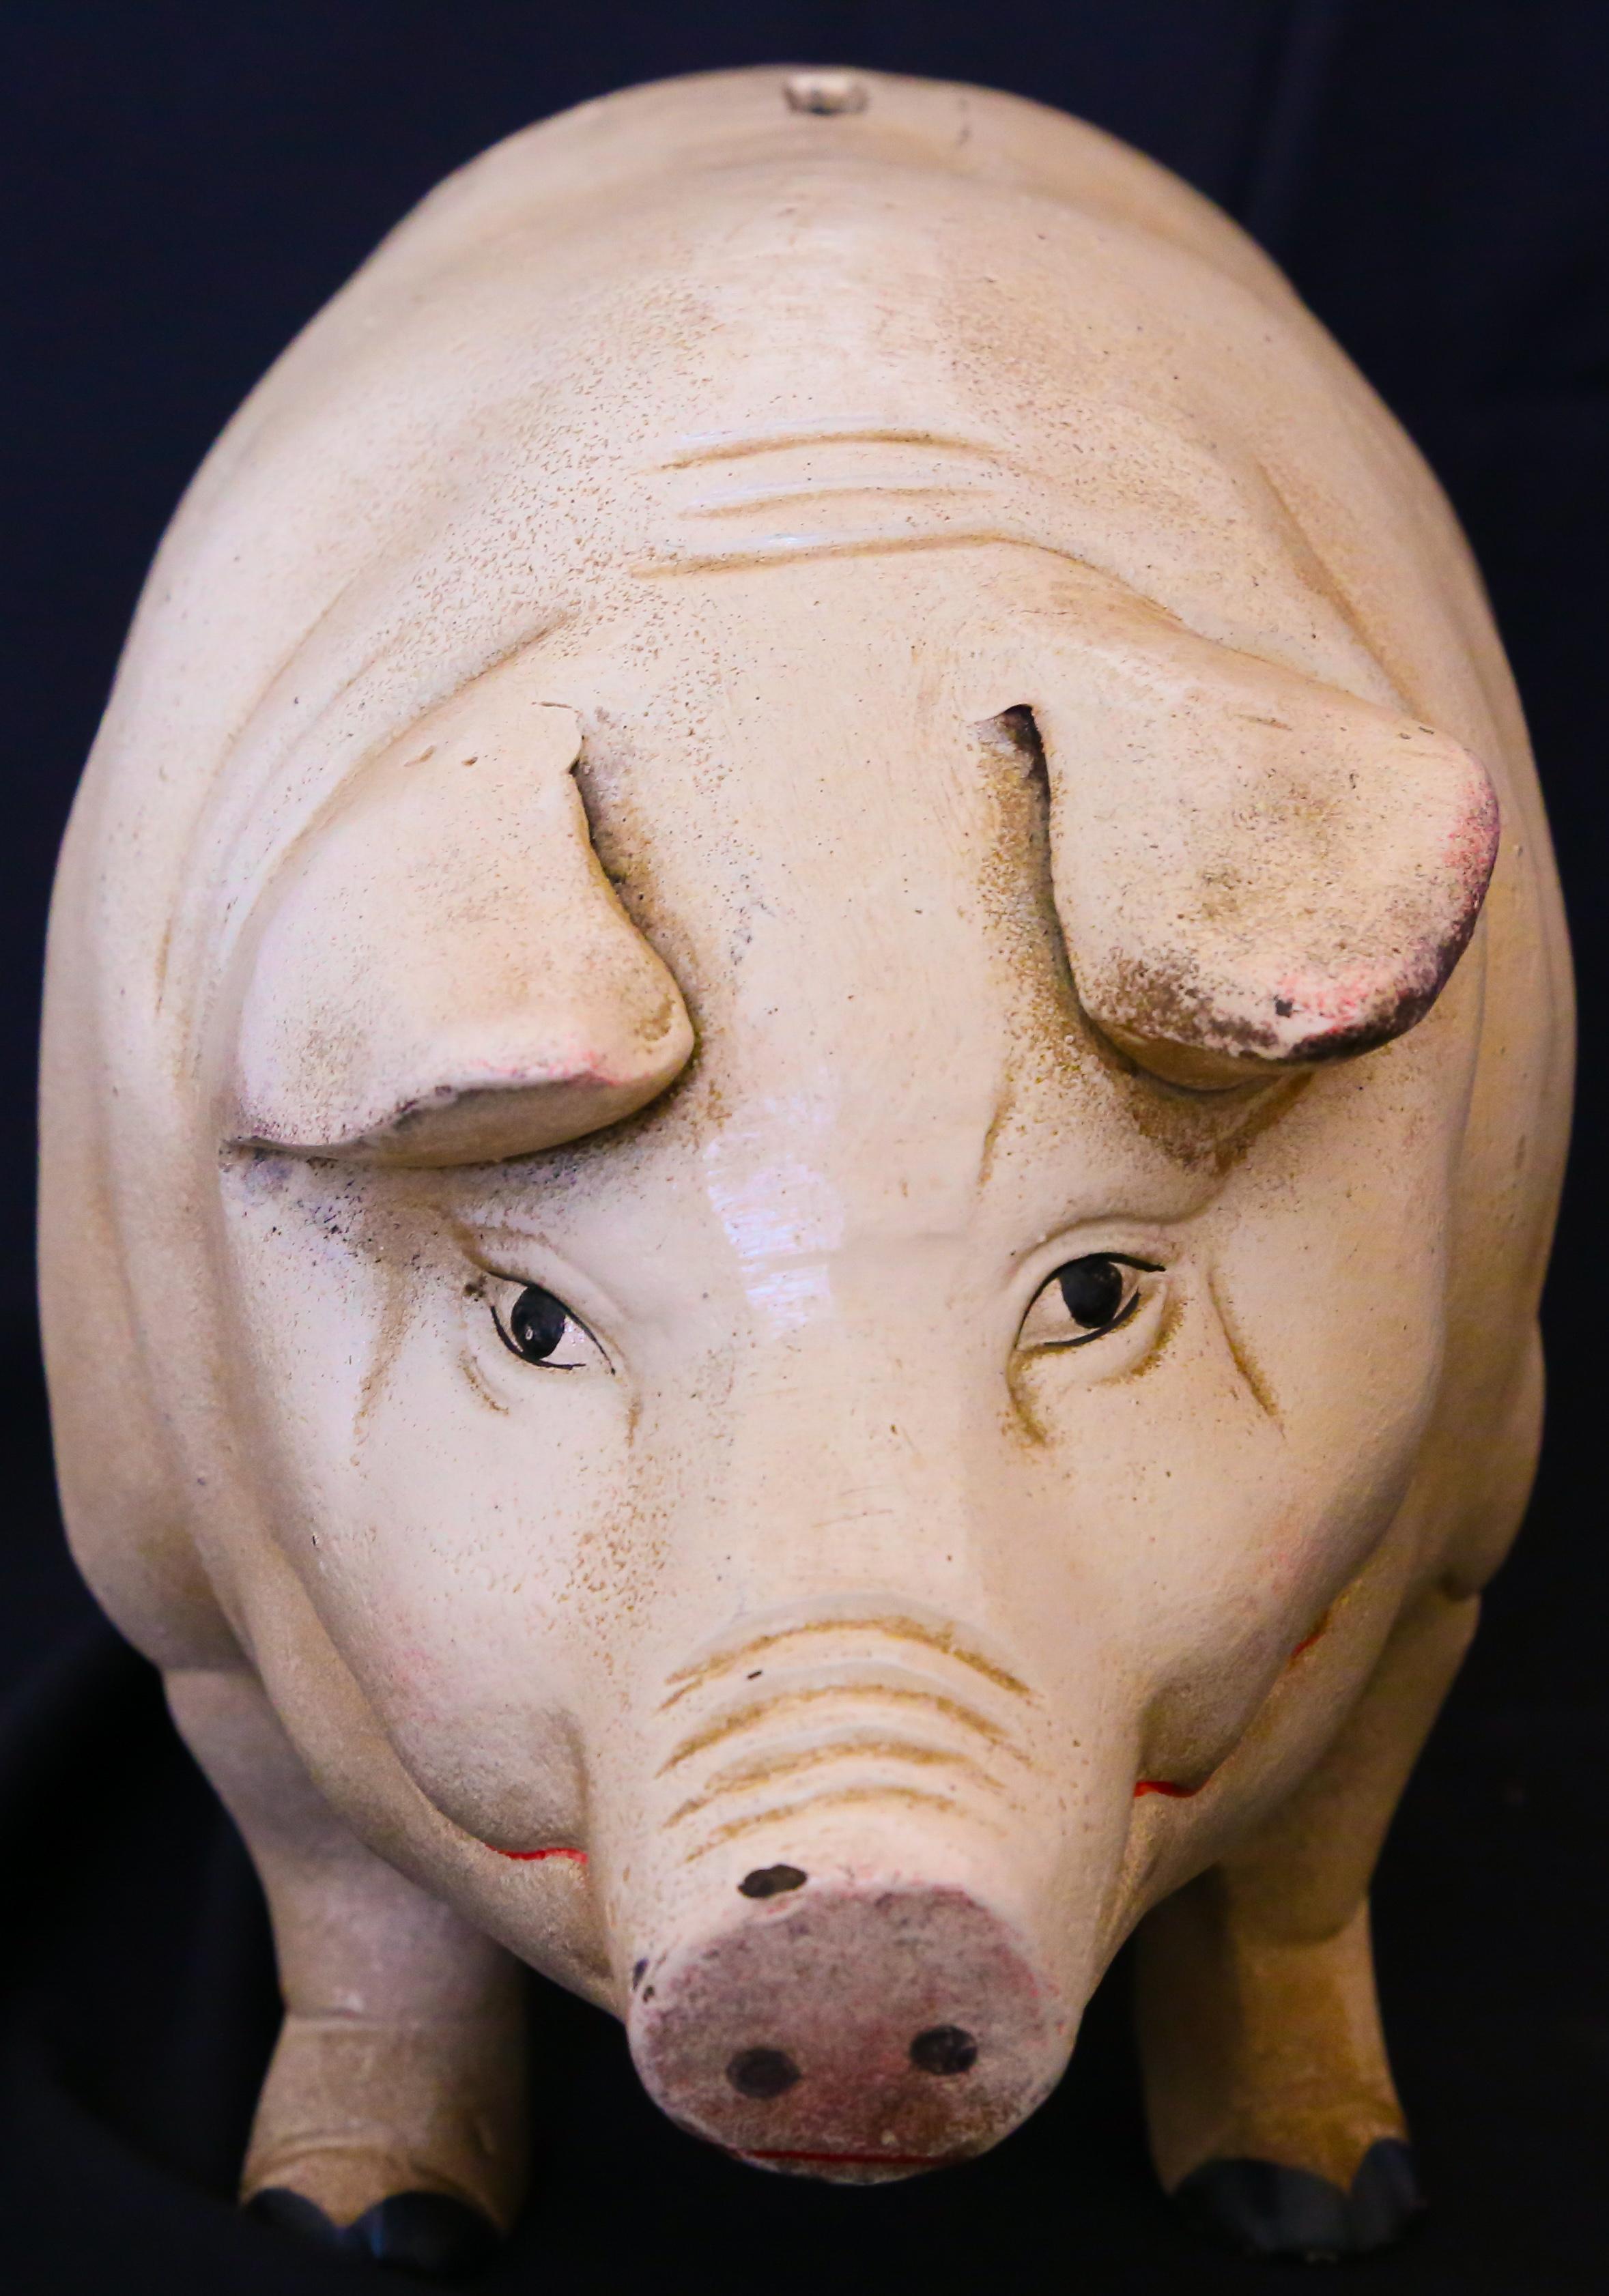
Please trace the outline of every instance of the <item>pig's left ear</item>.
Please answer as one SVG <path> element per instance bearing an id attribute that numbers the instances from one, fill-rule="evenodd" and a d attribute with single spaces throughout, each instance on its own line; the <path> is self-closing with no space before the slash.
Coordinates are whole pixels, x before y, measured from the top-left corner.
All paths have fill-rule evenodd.
<path id="1" fill-rule="evenodd" d="M 304 1154 L 423 1166 L 499 1160 L 554 1145 L 605 1126 L 641 1107 L 669 1086 L 690 1056 L 694 1032 L 674 978 L 622 909 L 595 855 L 574 772 L 580 741 L 575 712 L 505 693 L 458 702 L 364 772 L 283 864 L 242 952 L 224 1133 L 235 1142 Z"/>
<path id="2" fill-rule="evenodd" d="M 1482 767 L 1458 745 L 1424 726 L 1281 668 L 1207 643 L 1144 611 L 1108 626 L 1045 668 L 1032 709 L 1049 768 L 1053 887 L 1080 999 L 1093 1022 L 1143 1066 L 1177 1083 L 1214 1088 L 1276 1067 L 1305 1065 L 1364 1053 L 1409 1029 L 1429 1010 L 1470 939 L 1497 855 L 1498 801 Z"/>

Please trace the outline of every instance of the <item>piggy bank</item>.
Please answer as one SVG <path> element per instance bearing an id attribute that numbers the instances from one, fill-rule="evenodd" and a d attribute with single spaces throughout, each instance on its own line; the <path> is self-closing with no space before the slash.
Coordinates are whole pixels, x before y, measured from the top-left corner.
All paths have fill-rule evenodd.
<path id="1" fill-rule="evenodd" d="M 513 137 L 431 195 L 294 344 L 225 432 L 162 545 L 67 837 L 52 915 L 44 1081 L 43 1287 L 54 1430 L 72 1545 L 106 1611 L 163 1672 L 176 1722 L 243 1833 L 270 1904 L 286 2012 L 242 2172 L 247 2203 L 314 2238 L 444 2274 L 471 2263 L 521 2208 L 527 2158 L 521 1964 L 613 2010 L 652 2097 L 694 2136 L 770 2170 L 872 2184 L 973 2157 L 1021 2123 L 1058 2081 L 1091 1988 L 1132 1931 L 1150 2139 L 1161 2185 L 1246 2247 L 1318 2256 L 1381 2245 L 1419 2203 L 1374 1996 L 1367 1890 L 1385 1825 L 1526 1502 L 1541 1414 L 1536 1312 L 1566 1135 L 1571 994 L 1559 901 L 1520 715 L 1467 550 L 1416 453 L 1266 258 L 1208 203 L 1104 135 L 1014 97 L 899 78 L 759 69 L 633 89 Z"/>

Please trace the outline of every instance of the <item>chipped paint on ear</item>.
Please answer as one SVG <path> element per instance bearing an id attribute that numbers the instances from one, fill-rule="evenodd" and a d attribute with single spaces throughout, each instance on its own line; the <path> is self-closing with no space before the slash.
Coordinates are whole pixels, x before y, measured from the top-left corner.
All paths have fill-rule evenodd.
<path id="1" fill-rule="evenodd" d="M 1500 823 L 1496 791 L 1481 765 L 1455 742 L 1386 708 L 1271 663 L 1208 644 L 1120 588 L 1089 585 L 1048 644 L 1033 676 L 1033 714 L 1048 757 L 1054 893 L 1080 1004 L 1096 1027 L 1127 1055 L 1173 1084 L 1211 1092 L 1279 1070 L 1356 1057 L 1408 1030 L 1429 1011 L 1471 938 L 1497 857 Z"/>

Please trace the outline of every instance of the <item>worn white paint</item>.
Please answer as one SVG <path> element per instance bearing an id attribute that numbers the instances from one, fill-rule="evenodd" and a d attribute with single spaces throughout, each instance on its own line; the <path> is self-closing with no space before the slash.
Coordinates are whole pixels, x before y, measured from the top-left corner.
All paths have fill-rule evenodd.
<path id="1" fill-rule="evenodd" d="M 997 2138 L 1055 2081 L 1100 1969 L 1149 1906 L 1276 1823 L 1424 1603 L 1478 1587 L 1514 1530 L 1537 1439 L 1535 1316 L 1566 1126 L 1570 988 L 1547 836 L 1514 695 L 1465 551 L 1424 466 L 1266 260 L 1203 201 L 1099 134 L 1005 95 L 866 75 L 859 104 L 764 70 L 635 90 L 511 139 L 436 192 L 283 357 L 218 444 L 165 541 L 70 830 L 53 915 L 44 1095 L 43 1289 L 62 1487 L 77 1554 L 112 1616 L 169 1673 L 180 1720 L 244 1824 L 273 1893 L 291 2011 L 248 2170 L 349 2216 L 407 2176 L 508 2216 L 521 2182 L 516 2112 L 477 2072 L 507 2010 L 488 1938 L 628 2014 L 644 2076 L 673 2112 L 729 2146 L 853 2177 L 948 2159 Z M 1286 2112 L 1266 2052 L 1245 2088 L 1297 2165 L 1353 2161 L 1395 2103 Z M 1170 2072 L 1153 2111 L 1169 2177 L 1248 2124 Z M 1128 1292 L 1114 1328 L 1071 1347 L 1056 1271 L 1115 1255 Z M 517 1360 L 498 1334 L 533 1284 L 571 1310 L 565 1369 Z M 1374 1834 L 1367 1779 L 1285 1889 Z M 971 2030 L 976 2064 L 936 2074 L 912 2062 L 915 2031 Z M 744 2094 L 731 2066 L 754 2046 L 796 2061 L 785 2092 Z M 309 2038 L 358 2003 L 385 2042 L 343 2054 Z M 738 1884 L 776 1865 L 809 1880 L 766 1898 Z M 1406 1761 L 1433 1693 L 1400 1694 Z"/>

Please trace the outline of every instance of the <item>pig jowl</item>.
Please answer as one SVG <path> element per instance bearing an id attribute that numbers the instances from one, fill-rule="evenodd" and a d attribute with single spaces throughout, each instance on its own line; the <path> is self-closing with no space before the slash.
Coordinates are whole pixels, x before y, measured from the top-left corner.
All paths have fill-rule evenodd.
<path id="1" fill-rule="evenodd" d="M 623 1860 L 612 1927 L 629 1959 L 628 2030 L 637 2070 L 653 2099 L 682 2127 L 758 2165 L 844 2182 L 882 2181 L 946 2165 L 988 2149 L 1039 2105 L 1064 2070 L 1078 2021 L 1072 1986 L 1047 1945 L 1046 1830 L 1029 1818 L 1022 1786 L 1035 1771 L 1012 1709 L 1038 1704 L 1009 1671 L 967 1656 L 963 1636 L 913 1620 L 857 1626 L 826 1618 L 756 1639 L 793 1646 L 754 1666 L 755 1645 L 672 1678 L 661 1710 L 654 1822 Z"/>

